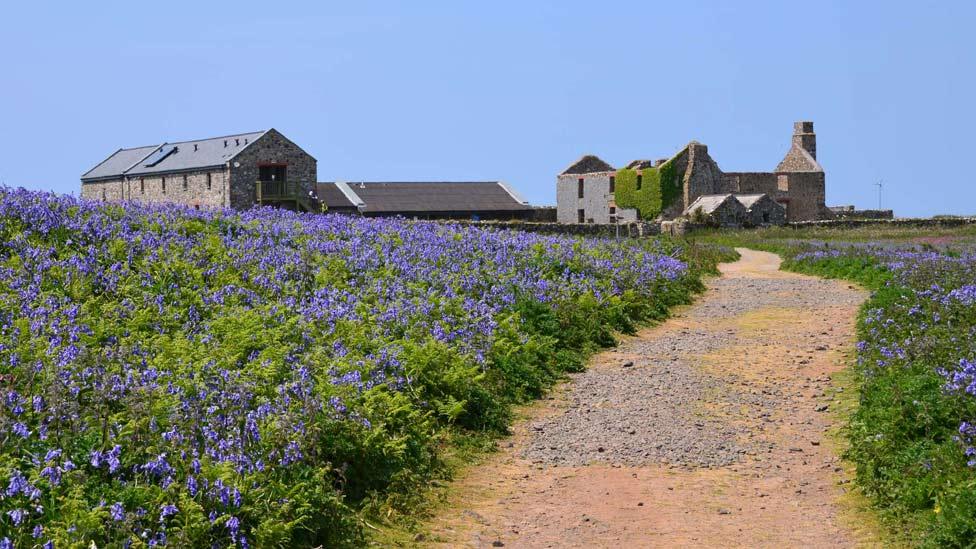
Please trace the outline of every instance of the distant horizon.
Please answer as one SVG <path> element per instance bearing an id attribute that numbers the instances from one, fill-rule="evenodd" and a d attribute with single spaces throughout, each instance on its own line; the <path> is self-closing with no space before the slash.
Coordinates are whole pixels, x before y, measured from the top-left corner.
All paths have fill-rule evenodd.
<path id="1" fill-rule="evenodd" d="M 49 7 L 19 3 L 6 8 L 12 24 L 0 38 L 4 68 L 0 89 L 0 180 L 8 185 L 78 195 L 80 175 L 119 148 L 196 139 L 273 126 L 318 159 L 319 181 L 505 181 L 534 205 L 554 205 L 556 174 L 583 154 L 596 154 L 617 168 L 636 158 L 669 158 L 692 139 L 705 144 L 723 171 L 770 171 L 788 150 L 794 121 L 813 120 L 818 138 L 818 159 L 826 171 L 827 204 L 878 208 L 877 182 L 883 180 L 882 207 L 901 217 L 973 214 L 976 209 L 976 177 L 954 160 L 970 157 L 971 130 L 976 126 L 976 44 L 969 26 L 976 18 L 976 5 L 955 0 L 919 8 L 906 2 L 827 2 L 802 9 L 766 0 L 734 5 L 704 0 L 652 6 L 637 2 L 611 2 L 598 7 L 582 2 L 401 5 L 392 1 L 350 6 L 284 1 L 271 12 L 262 3 L 198 4 L 175 0 L 166 9 L 115 2 Z"/>

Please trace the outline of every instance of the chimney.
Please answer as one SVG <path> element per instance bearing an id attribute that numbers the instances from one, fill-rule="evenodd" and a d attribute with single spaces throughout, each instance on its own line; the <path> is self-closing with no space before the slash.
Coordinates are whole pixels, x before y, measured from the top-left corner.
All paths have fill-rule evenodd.
<path id="1" fill-rule="evenodd" d="M 794 123 L 794 133 L 792 139 L 792 144 L 807 151 L 816 160 L 816 135 L 815 135 L 812 121 L 799 121 Z"/>

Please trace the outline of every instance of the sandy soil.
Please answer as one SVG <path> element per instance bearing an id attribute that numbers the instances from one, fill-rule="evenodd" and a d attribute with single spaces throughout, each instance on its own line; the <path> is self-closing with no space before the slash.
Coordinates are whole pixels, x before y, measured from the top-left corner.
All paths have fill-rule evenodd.
<path id="1" fill-rule="evenodd" d="M 778 256 L 741 249 L 742 260 L 722 266 L 723 277 L 712 280 L 705 296 L 667 322 L 627 339 L 617 348 L 594 357 L 587 372 L 577 375 L 550 399 L 532 407 L 511 438 L 500 443 L 501 451 L 456 480 L 451 504 L 435 517 L 419 545 L 442 547 L 795 547 L 841 547 L 871 544 L 870 533 L 845 519 L 840 502 L 847 480 L 831 442 L 825 438 L 833 420 L 825 394 L 853 344 L 856 311 L 867 294 L 851 285 L 778 271 Z M 735 439 L 717 446 L 707 444 L 715 435 Z M 606 435 L 623 416 L 626 425 L 610 438 Z M 700 453 L 717 451 L 725 452 L 717 462 Z M 668 398 L 662 392 L 660 375 L 677 375 L 664 381 Z M 610 441 L 598 447 L 588 443 L 602 437 Z M 654 446 L 642 452 L 641 443 Z"/>

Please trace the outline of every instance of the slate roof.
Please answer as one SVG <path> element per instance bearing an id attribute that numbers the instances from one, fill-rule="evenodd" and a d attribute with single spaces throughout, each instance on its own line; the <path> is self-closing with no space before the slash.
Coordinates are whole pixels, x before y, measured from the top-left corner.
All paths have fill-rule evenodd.
<path id="1" fill-rule="evenodd" d="M 81 179 L 95 179 L 109 177 L 118 177 L 131 167 L 146 157 L 160 146 L 157 145 L 148 146 L 128 149 L 120 149 L 94 167 L 83 175 Z"/>
<path id="2" fill-rule="evenodd" d="M 342 191 L 340 191 L 336 184 L 332 182 L 319 182 L 317 185 L 317 194 L 320 201 L 326 204 L 328 209 L 355 209 L 356 205 L 350 201 Z"/>
<path id="3" fill-rule="evenodd" d="M 393 214 L 398 213 L 408 214 L 412 213 L 517 211 L 530 210 L 531 206 L 503 183 L 495 182 L 348 182 L 348 186 L 365 205 L 363 209 L 363 213 Z M 319 183 L 320 190 L 325 185 L 336 186 L 331 183 Z"/>
<path id="4" fill-rule="evenodd" d="M 594 173 L 603 172 L 614 171 L 613 167 L 595 155 L 584 155 L 579 159 L 564 170 L 561 175 Z"/>
<path id="5" fill-rule="evenodd" d="M 90 171 L 81 176 L 82 181 L 103 178 L 115 178 L 127 175 L 155 174 L 169 172 L 175 172 L 221 166 L 267 132 L 261 131 L 224 136 L 198 140 L 164 143 L 160 145 L 119 150 Z M 168 151 L 171 147 L 176 147 L 173 151 L 155 165 L 147 166 L 145 160 L 150 160 L 153 154 L 160 150 Z"/>

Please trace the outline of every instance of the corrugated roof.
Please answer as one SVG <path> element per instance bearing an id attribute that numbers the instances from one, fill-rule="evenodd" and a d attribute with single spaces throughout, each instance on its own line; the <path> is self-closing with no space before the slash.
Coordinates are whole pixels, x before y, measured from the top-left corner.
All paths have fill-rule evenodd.
<path id="1" fill-rule="evenodd" d="M 160 145 L 130 149 L 122 149 L 82 176 L 82 180 L 130 175 L 154 174 L 168 172 L 207 168 L 222 165 L 266 133 L 262 131 L 230 135 L 198 140 L 164 143 Z M 175 147 L 176 150 L 152 166 L 146 166 L 142 161 L 162 147 Z"/>
<path id="2" fill-rule="evenodd" d="M 142 147 L 126 149 L 120 149 L 107 158 L 83 175 L 81 179 L 94 179 L 110 177 L 119 177 L 128 169 L 145 158 L 159 147 L 158 145 L 151 145 Z"/>
<path id="3" fill-rule="evenodd" d="M 320 182 L 316 184 L 319 201 L 325 203 L 328 209 L 344 209 L 357 207 L 338 188 L 334 182 Z"/>
<path id="4" fill-rule="evenodd" d="M 529 205 L 513 196 L 501 182 L 349 182 L 348 185 L 365 204 L 364 213 L 396 213 L 459 212 L 517 211 L 532 209 Z"/>

